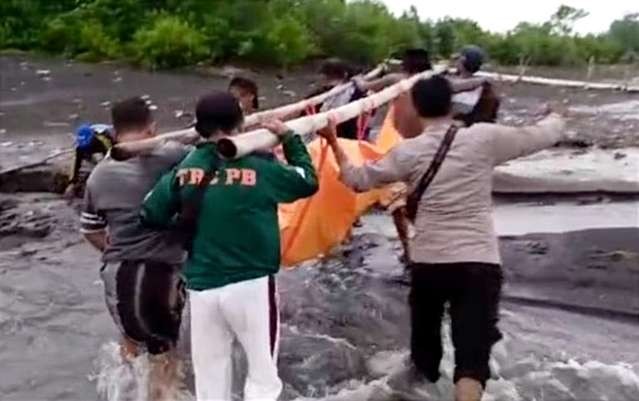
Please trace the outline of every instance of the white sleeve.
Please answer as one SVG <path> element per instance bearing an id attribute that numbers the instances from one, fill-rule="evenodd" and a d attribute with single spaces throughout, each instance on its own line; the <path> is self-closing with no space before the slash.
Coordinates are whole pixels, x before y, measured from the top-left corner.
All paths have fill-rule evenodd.
<path id="1" fill-rule="evenodd" d="M 534 125 L 519 127 L 509 127 L 495 124 L 483 125 L 483 128 L 491 130 L 493 152 L 494 158 L 494 165 L 498 165 L 510 160 L 532 154 L 544 149 L 551 147 L 558 143 L 565 136 L 565 122 L 562 117 L 556 114 L 552 114 Z"/>
<path id="2" fill-rule="evenodd" d="M 107 223 L 103 215 L 97 211 L 93 202 L 88 185 L 85 189 L 84 201 L 81 214 L 80 225 L 80 232 L 83 234 L 89 234 L 103 231 L 107 228 Z"/>
<path id="3" fill-rule="evenodd" d="M 381 187 L 387 184 L 408 180 L 416 165 L 414 158 L 418 154 L 414 152 L 406 152 L 406 141 L 396 146 L 380 160 L 368 163 L 358 167 L 353 166 L 349 161 L 340 166 L 341 173 L 340 177 L 343 183 L 359 192 L 363 192 L 375 188 Z"/>

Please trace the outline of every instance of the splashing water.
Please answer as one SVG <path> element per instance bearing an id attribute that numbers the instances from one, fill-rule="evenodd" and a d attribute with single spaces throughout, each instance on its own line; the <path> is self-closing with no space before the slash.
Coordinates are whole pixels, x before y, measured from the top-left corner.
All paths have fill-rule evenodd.
<path id="1" fill-rule="evenodd" d="M 630 366 L 622 363 L 612 365 L 594 361 L 582 363 L 562 355 L 544 358 L 532 353 L 526 358 L 513 360 L 508 351 L 508 344 L 512 341 L 507 334 L 504 339 L 494 346 L 490 363 L 493 376 L 489 382 L 483 401 L 636 401 L 639 393 L 639 377 Z M 445 324 L 442 329 L 445 345 L 441 368 L 442 378 L 436 384 L 412 381 L 408 353 L 404 351 L 381 351 L 368 360 L 367 366 L 371 381 L 365 382 L 354 380 L 343 383 L 329 391 L 335 395 L 314 398 L 302 397 L 294 401 L 393 401 L 399 399 L 410 401 L 433 401 L 452 400 L 454 390 L 452 382 L 454 357 L 449 325 Z M 99 399 L 105 401 L 150 401 L 147 392 L 150 365 L 148 355 L 142 355 L 130 363 L 123 363 L 117 343 L 107 343 L 102 348 L 96 363 L 96 373 L 92 378 L 96 383 Z M 194 397 L 184 386 L 184 376 L 193 373 L 181 368 L 177 380 L 173 385 L 176 389 L 175 401 L 194 401 Z"/>
<path id="2" fill-rule="evenodd" d="M 491 361 L 492 379 L 488 382 L 483 401 L 637 401 L 639 393 L 639 377 L 630 366 L 622 363 L 611 365 L 595 361 L 581 363 L 573 359 L 559 358 L 552 360 L 545 360 L 533 354 L 523 360 L 511 360 L 507 347 L 509 340 L 506 338 L 494 346 Z M 355 382 L 348 383 L 336 395 L 320 398 L 298 398 L 294 401 L 320 400 L 325 401 L 394 401 L 398 399 L 409 401 L 435 401 L 452 400 L 454 391 L 452 380 L 454 361 L 449 327 L 445 325 L 443 329 L 445 350 L 441 366 L 442 379 L 435 383 L 416 382 L 411 380 L 409 357 L 406 352 L 380 352 L 368 361 L 369 372 L 380 378 L 367 383 Z"/>
<path id="3" fill-rule="evenodd" d="M 150 368 L 150 355 L 144 353 L 127 364 L 122 360 L 118 343 L 111 342 L 104 345 L 101 349 L 95 364 L 95 374 L 89 378 L 95 381 L 99 399 L 105 401 L 156 401 L 149 398 L 148 387 Z M 194 401 L 194 397 L 184 386 L 185 369 L 180 364 L 177 374 L 173 383 L 163 383 L 163 390 L 175 394 L 174 401 Z"/>

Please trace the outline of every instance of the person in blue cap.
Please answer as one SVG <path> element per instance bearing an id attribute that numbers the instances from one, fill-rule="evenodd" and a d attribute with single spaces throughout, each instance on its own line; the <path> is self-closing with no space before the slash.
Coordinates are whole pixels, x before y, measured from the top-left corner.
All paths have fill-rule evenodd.
<path id="1" fill-rule="evenodd" d="M 105 156 L 114 144 L 114 131 L 112 125 L 100 124 L 83 124 L 75 131 L 75 153 L 71 171 L 69 177 L 69 183 L 65 193 L 65 197 L 72 198 L 78 195 L 78 187 L 82 162 L 87 161 L 95 164 L 94 156 L 98 155 Z"/>
<path id="2" fill-rule="evenodd" d="M 500 105 L 500 98 L 490 80 L 486 79 L 477 91 L 470 91 L 463 94 L 458 94 L 453 100 L 453 107 L 455 118 L 463 123 L 467 126 L 482 122 L 487 123 L 496 123 L 498 112 Z M 466 81 L 476 79 L 476 73 L 481 69 L 486 57 L 485 53 L 480 47 L 473 45 L 467 45 L 462 48 L 457 55 L 454 65 L 456 69 L 456 75 L 450 78 L 454 81 Z"/>
<path id="3" fill-rule="evenodd" d="M 460 51 L 456 61 L 456 66 L 458 74 L 461 78 L 469 78 L 474 76 L 474 74 L 480 70 L 485 58 L 485 53 L 480 47 L 473 45 L 468 45 L 463 47 Z"/>

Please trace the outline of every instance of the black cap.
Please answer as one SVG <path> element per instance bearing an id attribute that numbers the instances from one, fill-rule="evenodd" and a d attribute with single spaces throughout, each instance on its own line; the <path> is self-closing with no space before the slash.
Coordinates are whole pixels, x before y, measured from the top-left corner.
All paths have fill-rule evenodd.
<path id="1" fill-rule="evenodd" d="M 430 59 L 429 53 L 426 49 L 418 48 L 411 48 L 404 51 L 402 58 L 402 68 L 404 72 L 411 75 L 416 74 L 433 69 Z"/>
<path id="2" fill-rule="evenodd" d="M 221 130 L 225 132 L 229 132 L 239 127 L 243 120 L 243 113 L 237 99 L 227 92 L 221 91 L 217 91 L 199 98 L 196 108 L 196 118 L 195 129 L 202 137 L 207 138 L 211 136 L 214 132 Z"/>
<path id="3" fill-rule="evenodd" d="M 460 52 L 460 56 L 464 57 L 463 65 L 466 70 L 471 73 L 477 72 L 481 67 L 483 63 L 485 55 L 484 51 L 480 47 L 473 45 L 469 45 L 462 48 Z"/>
<path id="4" fill-rule="evenodd" d="M 332 79 L 345 79 L 349 78 L 352 74 L 352 69 L 350 65 L 342 60 L 337 58 L 332 58 L 323 62 L 319 70 L 320 74 L 324 75 Z"/>

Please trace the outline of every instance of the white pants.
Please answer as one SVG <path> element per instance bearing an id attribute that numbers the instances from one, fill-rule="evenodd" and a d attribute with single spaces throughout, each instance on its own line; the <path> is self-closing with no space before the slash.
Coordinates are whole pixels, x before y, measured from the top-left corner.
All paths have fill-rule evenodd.
<path id="1" fill-rule="evenodd" d="M 245 351 L 248 363 L 248 373 L 244 392 L 245 400 L 256 401 L 276 401 L 282 390 L 282 383 L 279 378 L 276 364 L 279 338 L 279 320 L 274 277 L 264 277 L 258 279 L 241 282 L 214 289 L 202 291 L 190 291 L 192 359 L 195 377 L 196 396 L 198 401 L 230 401 L 232 381 L 232 344 L 235 337 Z"/>

